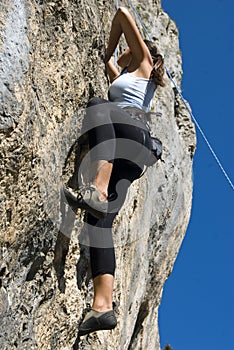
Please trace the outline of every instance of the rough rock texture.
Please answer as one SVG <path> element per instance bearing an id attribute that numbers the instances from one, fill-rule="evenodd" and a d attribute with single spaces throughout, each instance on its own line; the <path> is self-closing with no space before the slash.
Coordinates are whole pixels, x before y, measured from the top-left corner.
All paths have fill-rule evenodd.
<path id="1" fill-rule="evenodd" d="M 81 319 L 83 310 L 92 298 L 92 285 L 90 277 L 88 251 L 79 247 L 78 238 L 82 225 L 82 214 L 75 219 L 65 206 L 60 206 L 60 184 L 67 180 L 72 172 L 73 152 L 66 162 L 69 149 L 79 134 L 83 109 L 89 98 L 95 95 L 106 97 L 108 85 L 104 72 L 103 55 L 114 11 L 114 1 L 74 0 L 2 0 L 0 6 L 0 148 L 1 159 L 0 198 L 1 226 L 0 311 L 1 315 L 0 346 L 2 350 L 17 349 L 112 349 L 125 350 L 136 349 L 159 350 L 158 312 L 163 286 L 172 269 L 189 221 L 192 197 L 192 159 L 195 148 L 195 131 L 187 111 L 166 77 L 167 87 L 158 89 L 155 99 L 156 103 L 151 125 L 152 132 L 162 140 L 164 146 L 163 161 L 148 169 L 146 174 L 134 183 L 129 192 L 124 206 L 115 222 L 114 233 L 116 248 L 117 265 L 114 298 L 118 306 L 118 327 L 113 331 L 100 332 L 83 338 L 79 344 L 76 340 L 77 326 Z M 173 21 L 162 11 L 160 0 L 149 1 L 142 3 L 134 1 L 151 33 L 155 38 L 175 81 L 180 85 L 182 73 L 177 29 Z M 68 218 L 64 225 L 64 214 Z"/>

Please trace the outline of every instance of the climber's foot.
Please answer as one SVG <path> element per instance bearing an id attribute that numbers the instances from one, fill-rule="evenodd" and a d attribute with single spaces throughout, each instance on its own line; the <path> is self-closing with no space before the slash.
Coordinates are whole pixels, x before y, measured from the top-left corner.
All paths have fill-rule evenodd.
<path id="1" fill-rule="evenodd" d="M 79 336 L 82 336 L 98 330 L 110 330 L 115 328 L 117 324 L 117 320 L 115 315 L 114 310 L 112 310 L 104 312 L 99 312 L 95 310 L 91 309 L 87 314 L 84 319 L 79 328 Z"/>
<path id="2" fill-rule="evenodd" d="M 78 208 L 85 210 L 91 214 L 98 219 L 103 218 L 107 215 L 108 206 L 108 202 L 107 199 L 103 200 L 100 199 L 101 195 L 97 188 L 93 185 L 89 185 L 91 186 L 86 186 L 78 192 L 78 195 L 73 192 L 72 190 L 68 190 L 67 188 L 63 187 L 64 194 L 68 203 L 72 208 L 75 212 L 76 212 Z"/>

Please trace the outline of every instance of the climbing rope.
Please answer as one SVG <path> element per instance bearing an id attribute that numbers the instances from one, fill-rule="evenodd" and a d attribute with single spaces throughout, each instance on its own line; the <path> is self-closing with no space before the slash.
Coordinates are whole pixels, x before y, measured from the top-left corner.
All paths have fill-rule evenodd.
<path id="1" fill-rule="evenodd" d="M 188 106 L 187 101 L 185 100 L 176 83 L 172 77 L 166 65 L 165 64 L 165 69 L 167 74 L 169 78 L 173 84 L 182 101 L 190 115 L 197 128 L 202 136 L 205 142 L 214 158 L 222 172 L 228 182 L 233 190 L 234 190 L 234 186 L 230 178 L 221 163 L 213 148 L 207 138 L 201 127 L 193 114 L 191 110 Z M 144 31 L 150 41 L 153 41 L 151 36 L 146 27 L 139 13 L 136 8 L 133 4 L 131 0 L 126 0 L 129 5 L 132 9 L 139 20 Z M 118 10 L 119 4 L 120 3 L 116 0 L 115 6 Z M 117 63 L 117 52 L 115 49 L 115 54 L 116 58 L 115 60 Z"/>
<path id="2" fill-rule="evenodd" d="M 114 52 L 114 65 L 116 68 L 117 64 L 118 50 L 117 46 Z M 116 10 L 118 10 L 119 6 L 119 2 L 120 1 L 116 0 L 115 3 Z"/>
<path id="3" fill-rule="evenodd" d="M 116 10 L 119 8 L 119 2 L 120 1 L 116 0 L 115 4 Z"/>

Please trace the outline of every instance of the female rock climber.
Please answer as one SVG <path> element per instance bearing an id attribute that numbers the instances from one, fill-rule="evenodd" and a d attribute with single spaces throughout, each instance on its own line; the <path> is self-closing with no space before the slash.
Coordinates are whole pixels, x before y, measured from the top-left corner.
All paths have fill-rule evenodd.
<path id="1" fill-rule="evenodd" d="M 133 19 L 126 8 L 120 7 L 113 18 L 105 60 L 107 71 L 111 84 L 108 93 L 108 100 L 93 98 L 89 101 L 86 115 L 84 119 L 84 130 L 88 135 L 91 160 L 96 164 L 95 173 L 91 184 L 87 185 L 77 196 L 69 189 L 64 189 L 67 202 L 72 206 L 73 210 L 79 208 L 86 210 L 85 222 L 89 236 L 90 258 L 94 288 L 94 297 L 91 310 L 86 315 L 79 328 L 79 335 L 85 335 L 97 330 L 112 329 L 117 325 L 112 299 L 115 269 L 115 255 L 112 237 L 112 223 L 124 202 L 128 188 L 132 182 L 140 177 L 150 150 L 150 135 L 148 130 L 146 112 L 150 109 L 151 101 L 158 85 L 163 86 L 164 64 L 162 56 L 158 53 L 155 45 L 151 42 L 143 40 Z M 123 69 L 121 75 L 113 64 L 111 58 L 123 33 L 128 46 L 116 63 Z"/>

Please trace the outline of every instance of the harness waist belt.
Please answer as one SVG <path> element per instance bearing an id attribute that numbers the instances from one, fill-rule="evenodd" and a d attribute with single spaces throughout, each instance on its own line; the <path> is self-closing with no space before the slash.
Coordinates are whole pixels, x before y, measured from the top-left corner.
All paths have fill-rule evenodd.
<path id="1" fill-rule="evenodd" d="M 133 119 L 142 122 L 149 130 L 149 125 L 150 119 L 146 112 L 136 107 L 126 107 L 122 109 L 125 110 L 130 116 Z"/>

